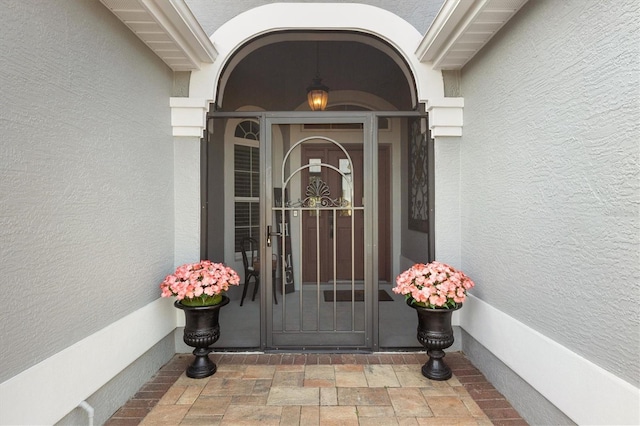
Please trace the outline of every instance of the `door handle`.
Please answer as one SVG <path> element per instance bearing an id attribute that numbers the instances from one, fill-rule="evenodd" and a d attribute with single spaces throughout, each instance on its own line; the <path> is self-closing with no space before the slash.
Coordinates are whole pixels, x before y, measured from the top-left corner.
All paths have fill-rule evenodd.
<path id="1" fill-rule="evenodd" d="M 271 232 L 272 227 L 273 226 L 269 225 L 267 227 L 267 237 L 266 244 L 267 242 L 267 247 L 271 247 L 272 246 L 272 242 L 271 237 L 274 236 L 280 236 L 283 234 L 276 232 Z"/>

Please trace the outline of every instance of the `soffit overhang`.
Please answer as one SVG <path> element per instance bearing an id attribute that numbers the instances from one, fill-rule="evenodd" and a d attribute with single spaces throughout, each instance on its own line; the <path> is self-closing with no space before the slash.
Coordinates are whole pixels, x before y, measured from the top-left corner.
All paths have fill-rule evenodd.
<path id="1" fill-rule="evenodd" d="M 446 0 L 419 45 L 416 54 L 421 62 L 430 62 L 435 70 L 459 70 L 479 52 L 489 41 L 525 4 L 528 0 Z"/>
<path id="2" fill-rule="evenodd" d="M 174 71 L 188 71 L 200 69 L 201 64 L 213 63 L 217 55 L 215 47 L 183 0 L 99 0 Z M 446 0 L 419 45 L 415 53 L 421 62 L 430 62 L 435 70 L 460 70 L 517 12 L 529 0 Z"/>
<path id="3" fill-rule="evenodd" d="M 183 0 L 99 0 L 115 15 L 159 57 L 174 71 L 190 71 L 200 69 L 202 64 L 213 63 L 217 55 L 214 46 L 186 4 Z"/>

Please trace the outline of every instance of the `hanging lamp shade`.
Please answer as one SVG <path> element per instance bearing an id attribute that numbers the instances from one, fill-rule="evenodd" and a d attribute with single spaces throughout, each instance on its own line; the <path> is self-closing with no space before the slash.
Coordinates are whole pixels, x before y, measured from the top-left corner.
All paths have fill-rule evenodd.
<path id="1" fill-rule="evenodd" d="M 308 102 L 311 110 L 316 111 L 322 111 L 326 108 L 328 101 L 328 95 L 329 89 L 326 85 L 322 84 L 322 79 L 317 75 L 312 81 L 311 85 L 307 87 L 307 92 Z"/>

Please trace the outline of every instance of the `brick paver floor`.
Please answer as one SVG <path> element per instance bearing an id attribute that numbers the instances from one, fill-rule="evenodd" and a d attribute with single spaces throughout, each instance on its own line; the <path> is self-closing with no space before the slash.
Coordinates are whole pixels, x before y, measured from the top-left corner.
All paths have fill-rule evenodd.
<path id="1" fill-rule="evenodd" d="M 445 359 L 455 375 L 448 381 L 433 381 L 421 376 L 421 366 L 427 359 L 425 353 L 323 354 L 243 354 L 219 353 L 209 355 L 219 368 L 215 375 L 204 379 L 189 379 L 183 372 L 194 357 L 190 354 L 178 354 L 109 419 L 106 426 L 155 425 L 363 425 L 528 425 L 510 404 L 460 352 L 452 352 Z"/>

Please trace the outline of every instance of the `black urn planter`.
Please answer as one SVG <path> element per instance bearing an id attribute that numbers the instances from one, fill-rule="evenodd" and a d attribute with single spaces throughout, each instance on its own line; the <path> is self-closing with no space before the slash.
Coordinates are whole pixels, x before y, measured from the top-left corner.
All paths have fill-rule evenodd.
<path id="1" fill-rule="evenodd" d="M 191 378 L 203 378 L 211 376 L 216 372 L 217 368 L 216 364 L 211 361 L 208 354 L 213 350 L 209 347 L 218 340 L 220 335 L 219 316 L 220 308 L 228 304 L 230 300 L 227 296 L 223 296 L 223 300 L 219 304 L 210 306 L 187 306 L 177 301 L 174 304 L 175 307 L 183 310 L 185 314 L 185 324 L 183 340 L 187 345 L 195 348 L 193 352 L 195 358 L 193 362 L 186 370 L 186 375 Z"/>
<path id="2" fill-rule="evenodd" d="M 452 372 L 448 365 L 443 360 L 445 354 L 444 350 L 452 345 L 454 341 L 453 330 L 451 324 L 451 318 L 454 311 L 461 308 L 461 304 L 454 309 L 434 309 L 411 305 L 410 300 L 406 303 L 417 311 L 418 318 L 417 339 L 426 348 L 429 359 L 422 367 L 422 375 L 433 380 L 447 380 L 452 377 Z"/>

